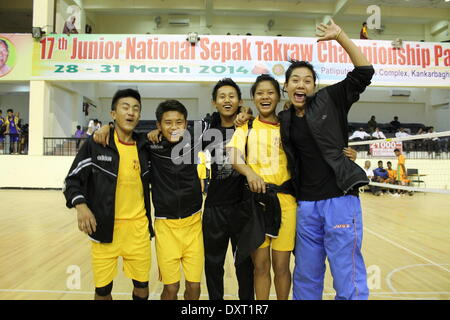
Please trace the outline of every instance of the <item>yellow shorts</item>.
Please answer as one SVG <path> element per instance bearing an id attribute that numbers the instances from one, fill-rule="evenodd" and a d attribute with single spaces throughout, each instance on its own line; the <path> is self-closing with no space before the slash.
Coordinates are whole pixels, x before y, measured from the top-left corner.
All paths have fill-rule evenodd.
<path id="1" fill-rule="evenodd" d="M 95 287 L 102 287 L 107 285 L 114 279 L 117 274 L 117 265 L 119 256 L 123 257 L 123 271 L 128 278 L 143 282 L 149 281 L 149 274 L 151 263 L 151 244 L 148 226 L 149 220 L 145 217 L 137 220 L 115 220 L 114 224 L 113 243 L 97 243 L 93 241 L 91 250 Z"/>
<path id="2" fill-rule="evenodd" d="M 296 227 L 296 214 L 297 204 L 295 199 L 293 196 L 286 194 L 277 194 L 280 201 L 281 211 L 281 223 L 278 235 L 279 236 L 275 238 L 267 236 L 266 235 L 264 243 L 259 248 L 265 248 L 271 245 L 273 250 L 282 251 L 293 251 L 295 243 Z"/>
<path id="3" fill-rule="evenodd" d="M 191 216 L 183 219 L 155 219 L 156 247 L 156 252 L 160 276 L 160 280 L 167 285 L 179 282 L 181 278 L 180 263 L 183 268 L 185 279 L 190 282 L 200 282 L 203 270 L 204 262 L 204 252 L 202 228 L 201 211 Z"/>

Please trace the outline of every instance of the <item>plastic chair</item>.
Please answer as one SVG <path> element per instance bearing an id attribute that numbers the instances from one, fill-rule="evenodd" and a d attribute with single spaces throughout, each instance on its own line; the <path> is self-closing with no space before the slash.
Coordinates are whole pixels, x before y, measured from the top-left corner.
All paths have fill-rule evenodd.
<path id="1" fill-rule="evenodd" d="M 421 180 L 418 169 L 410 168 L 408 169 L 407 170 L 407 175 L 411 182 L 417 184 L 418 187 L 420 187 L 420 184 L 423 183 L 426 188 L 426 186 L 425 181 Z"/>

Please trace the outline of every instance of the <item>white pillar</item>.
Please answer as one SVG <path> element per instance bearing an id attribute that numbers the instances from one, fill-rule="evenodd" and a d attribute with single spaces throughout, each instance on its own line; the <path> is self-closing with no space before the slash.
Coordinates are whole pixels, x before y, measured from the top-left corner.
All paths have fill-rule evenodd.
<path id="1" fill-rule="evenodd" d="M 48 34 L 54 31 L 54 16 L 55 0 L 33 0 L 33 27 L 39 27 Z"/>
<path id="2" fill-rule="evenodd" d="M 29 155 L 43 155 L 44 137 L 44 120 L 46 116 L 45 110 L 48 110 L 48 106 L 50 102 L 50 89 L 48 83 L 45 81 L 30 81 L 30 87 L 29 126 Z"/>

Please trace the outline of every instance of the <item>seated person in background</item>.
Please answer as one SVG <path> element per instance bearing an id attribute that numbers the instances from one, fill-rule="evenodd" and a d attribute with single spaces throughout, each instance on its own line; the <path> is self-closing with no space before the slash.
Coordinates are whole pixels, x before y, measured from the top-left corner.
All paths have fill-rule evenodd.
<path id="1" fill-rule="evenodd" d="M 374 115 L 373 114 L 368 122 L 368 130 L 370 133 L 374 132 L 378 125 L 376 121 L 376 119 Z"/>
<path id="2" fill-rule="evenodd" d="M 423 140 L 424 145 L 427 152 L 428 151 L 430 155 L 432 152 L 436 152 L 437 153 L 441 152 L 441 139 L 437 137 L 432 137 L 434 138 L 427 138 Z M 425 129 L 427 130 L 426 134 L 429 135 L 435 133 L 434 131 L 434 127 L 432 126 Z"/>
<path id="3" fill-rule="evenodd" d="M 432 126 L 428 128 L 427 132 L 428 134 L 432 134 L 436 132 L 434 132 L 434 127 Z M 437 137 L 435 137 L 430 139 L 433 141 L 437 141 L 441 140 Z"/>
<path id="4" fill-rule="evenodd" d="M 363 128 L 359 128 L 359 130 L 355 131 L 349 138 L 349 140 L 364 140 L 371 137 L 370 136 L 367 132 L 365 132 Z"/>
<path id="5" fill-rule="evenodd" d="M 387 163 L 388 179 L 384 181 L 386 182 L 384 183 L 393 184 L 398 184 L 397 181 L 397 170 L 393 170 L 391 161 L 388 161 Z M 390 189 L 389 192 L 390 195 L 396 197 L 400 197 L 399 190 L 394 189 Z"/>
<path id="6" fill-rule="evenodd" d="M 419 128 L 416 134 L 417 135 L 419 135 L 427 133 L 425 129 L 424 131 L 424 128 Z"/>
<path id="7" fill-rule="evenodd" d="M 398 116 L 394 116 L 394 118 L 390 123 L 394 132 L 398 131 L 399 128 L 400 130 L 401 124 L 398 120 Z"/>
<path id="8" fill-rule="evenodd" d="M 370 169 L 371 163 L 369 160 L 366 160 L 365 163 L 363 170 L 364 170 L 368 178 L 371 180 L 374 178 L 374 174 L 372 169 Z"/>
<path id="9" fill-rule="evenodd" d="M 376 127 L 374 132 L 372 133 L 372 137 L 378 139 L 386 139 L 386 137 L 382 131 L 377 127 Z"/>
<path id="10" fill-rule="evenodd" d="M 374 171 L 373 169 L 374 177 L 373 181 L 383 183 L 388 179 L 388 172 L 387 170 L 383 168 L 383 161 L 379 160 L 381 161 L 378 161 L 378 169 L 377 167 Z"/>
<path id="11" fill-rule="evenodd" d="M 395 170 L 392 168 L 392 164 L 390 160 L 389 162 L 388 160 L 387 165 L 388 179 L 384 182 L 392 184 L 396 184 L 397 170 Z"/>
<path id="12" fill-rule="evenodd" d="M 370 169 L 371 165 L 371 162 L 368 160 L 366 160 L 365 163 L 363 170 L 365 171 L 366 175 L 370 180 L 370 181 L 374 181 L 374 173 L 372 169 Z M 373 194 L 377 196 L 381 195 L 382 192 L 381 192 L 380 188 L 375 186 L 369 185 L 368 185 L 364 187 L 368 189 L 373 193 L 371 194 Z"/>
<path id="13" fill-rule="evenodd" d="M 397 138 L 401 138 L 410 136 L 407 132 L 406 133 L 404 128 L 400 128 L 398 131 L 397 133 L 396 131 L 395 137 Z"/>

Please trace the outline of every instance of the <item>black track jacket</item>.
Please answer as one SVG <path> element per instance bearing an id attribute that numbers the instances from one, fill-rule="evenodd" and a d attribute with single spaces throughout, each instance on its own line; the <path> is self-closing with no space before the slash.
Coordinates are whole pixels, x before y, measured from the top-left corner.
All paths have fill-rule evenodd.
<path id="1" fill-rule="evenodd" d="M 94 215 L 97 222 L 96 232 L 90 235 L 91 238 L 102 243 L 111 243 L 113 239 L 113 235 L 115 215 L 115 197 L 118 171 L 119 167 L 119 154 L 114 141 L 114 129 L 111 129 L 109 139 L 109 146 L 103 147 L 102 145 L 95 143 L 91 137 L 83 144 L 78 152 L 67 176 L 65 180 L 65 187 L 63 191 L 66 201 L 66 207 L 71 208 L 80 203 L 86 203 Z M 141 179 L 143 187 L 146 215 L 149 221 L 149 229 L 151 237 L 154 236 L 150 215 L 151 211 L 149 185 L 149 161 L 148 154 L 146 149 L 147 141 L 146 137 L 133 133 L 133 138 L 137 144 L 138 154 L 141 170 Z"/>
<path id="2" fill-rule="evenodd" d="M 349 159 L 343 154 L 342 149 L 348 145 L 348 125 L 347 116 L 352 104 L 358 100 L 360 95 L 370 83 L 375 69 L 371 66 L 364 66 L 360 67 L 355 67 L 352 71 L 348 73 L 345 79 L 333 85 L 324 88 L 320 90 L 312 97 L 307 97 L 306 114 L 306 121 L 313 137 L 323 157 L 333 170 L 336 176 L 337 185 L 345 194 L 353 188 L 362 186 L 368 184 L 369 181 L 364 171 L 354 162 Z M 299 186 L 298 183 L 301 178 L 299 175 L 298 164 L 295 154 L 294 148 L 290 140 L 290 133 L 291 119 L 296 116 L 294 107 L 279 113 L 279 118 L 281 125 L 280 131 L 284 150 L 286 153 L 288 161 L 288 165 L 297 195 Z"/>

